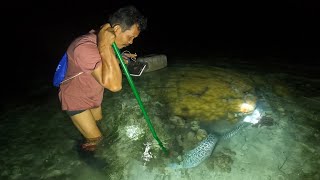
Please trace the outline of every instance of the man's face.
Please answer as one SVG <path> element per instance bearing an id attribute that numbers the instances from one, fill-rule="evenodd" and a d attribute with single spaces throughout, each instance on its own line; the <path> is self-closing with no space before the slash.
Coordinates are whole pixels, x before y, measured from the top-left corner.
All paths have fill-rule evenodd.
<path id="1" fill-rule="evenodd" d="M 134 39 L 139 36 L 140 32 L 137 25 L 138 24 L 134 24 L 130 29 L 123 32 L 122 33 L 121 27 L 115 32 L 116 34 L 115 42 L 117 45 L 119 49 L 121 49 L 132 44 Z"/>

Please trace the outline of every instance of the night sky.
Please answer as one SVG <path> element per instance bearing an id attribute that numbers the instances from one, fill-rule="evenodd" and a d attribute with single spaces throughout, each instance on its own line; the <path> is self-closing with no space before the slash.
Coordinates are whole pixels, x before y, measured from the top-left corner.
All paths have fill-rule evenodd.
<path id="1" fill-rule="evenodd" d="M 138 7 L 148 18 L 148 29 L 140 35 L 128 49 L 141 55 L 155 53 L 165 53 L 168 57 L 168 64 L 175 57 L 197 57 L 220 56 L 250 58 L 252 63 L 259 63 L 258 57 L 280 57 L 284 63 L 295 64 L 294 59 L 298 66 L 319 66 L 319 17 L 320 8 L 317 1 L 280 0 L 276 1 L 233 1 L 229 0 L 219 1 L 196 1 L 192 2 L 182 1 L 143 1 L 106 0 L 85 2 L 75 1 L 65 1 L 61 4 L 57 1 L 45 2 L 40 3 L 31 1 L 21 2 L 9 2 L 10 5 L 1 7 L 4 19 L 2 29 L 6 31 L 3 35 L 6 43 L 2 43 L 9 49 L 3 53 L 10 54 L 9 60 L 5 60 L 4 67 L 11 73 L 1 72 L 10 77 L 5 79 L 6 86 L 5 90 L 14 96 L 21 95 L 21 90 L 26 89 L 31 90 L 37 88 L 34 84 L 41 84 L 47 82 L 50 87 L 53 74 L 58 61 L 70 42 L 76 37 L 87 32 L 92 28 L 98 27 L 105 22 L 108 13 L 126 4 L 132 4 Z"/>

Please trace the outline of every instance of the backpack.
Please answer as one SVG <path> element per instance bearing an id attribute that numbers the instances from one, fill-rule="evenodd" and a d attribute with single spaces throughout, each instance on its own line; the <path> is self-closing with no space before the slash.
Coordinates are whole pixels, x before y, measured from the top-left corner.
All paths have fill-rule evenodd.
<path id="1" fill-rule="evenodd" d="M 67 72 L 68 64 L 68 62 L 67 53 L 64 53 L 63 57 L 62 57 L 57 66 L 56 70 L 54 74 L 53 80 L 53 84 L 55 87 L 59 87 L 60 85 L 61 84 L 67 81 L 72 79 L 77 76 L 83 73 L 84 72 L 81 72 L 65 80 L 65 76 Z"/>

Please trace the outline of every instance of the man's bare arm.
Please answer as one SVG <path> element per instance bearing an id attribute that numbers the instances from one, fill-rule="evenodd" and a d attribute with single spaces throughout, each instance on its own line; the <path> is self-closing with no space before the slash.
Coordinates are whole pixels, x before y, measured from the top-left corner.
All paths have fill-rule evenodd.
<path id="1" fill-rule="evenodd" d="M 115 36 L 109 24 L 105 24 L 99 32 L 98 37 L 98 47 L 102 61 L 102 65 L 95 69 L 92 73 L 92 74 L 97 81 L 103 86 L 111 91 L 115 92 L 121 90 L 122 88 L 122 73 L 119 64 L 112 47 L 112 44 L 114 41 Z"/>

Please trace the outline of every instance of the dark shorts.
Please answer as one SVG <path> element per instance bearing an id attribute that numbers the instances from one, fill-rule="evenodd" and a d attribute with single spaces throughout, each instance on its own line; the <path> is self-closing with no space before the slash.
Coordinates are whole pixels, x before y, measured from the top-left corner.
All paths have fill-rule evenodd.
<path id="1" fill-rule="evenodd" d="M 75 115 L 78 114 L 79 114 L 85 111 L 86 110 L 77 110 L 75 111 L 66 111 L 66 112 L 70 117 Z"/>

